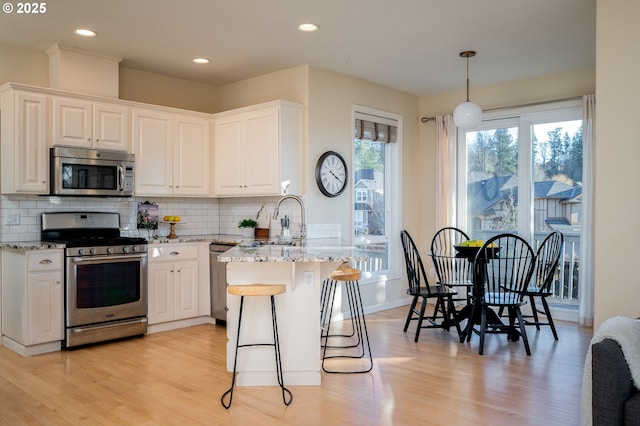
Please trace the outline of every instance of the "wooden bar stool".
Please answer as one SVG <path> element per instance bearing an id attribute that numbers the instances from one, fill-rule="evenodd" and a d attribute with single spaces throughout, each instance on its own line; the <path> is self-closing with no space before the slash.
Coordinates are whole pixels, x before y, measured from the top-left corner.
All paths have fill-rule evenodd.
<path id="1" fill-rule="evenodd" d="M 323 281 L 321 296 L 321 339 L 325 340 L 321 347 L 326 347 L 326 339 L 328 336 L 328 328 L 331 320 L 337 285 L 339 281 L 345 281 L 347 277 L 357 281 L 361 275 L 360 271 L 355 269 L 351 270 L 347 264 L 343 263 L 340 267 L 333 272 L 330 277 Z M 350 309 L 350 313 L 351 331 L 347 334 L 331 334 L 331 337 L 353 338 L 356 334 L 356 327 L 355 316 L 353 310 L 352 292 L 347 291 L 347 296 Z M 352 344 L 344 343 L 329 345 L 328 347 L 333 349 L 338 348 L 347 348 L 356 347 L 360 344 L 358 340 Z"/>
<path id="2" fill-rule="evenodd" d="M 321 321 L 322 325 L 321 340 L 323 349 L 322 368 L 326 373 L 340 373 L 344 374 L 363 373 L 371 371 L 373 364 L 367 328 L 359 286 L 359 280 L 361 276 L 361 271 L 350 267 L 345 262 L 324 281 L 321 296 Z M 347 302 L 349 306 L 351 329 L 350 333 L 331 334 L 331 319 L 335 298 L 335 294 L 338 284 L 342 285 L 347 297 Z M 360 370 L 340 370 L 330 369 L 325 366 L 325 359 L 346 358 L 363 358 L 368 354 L 369 361 L 367 366 Z M 342 351 L 335 355 L 327 355 L 327 349 Z M 330 339 L 334 342 L 337 338 L 340 342 L 330 344 Z M 356 353 L 352 354 L 355 348 Z"/>
<path id="3" fill-rule="evenodd" d="M 276 309 L 274 295 L 286 293 L 286 285 L 280 284 L 251 284 L 247 285 L 228 285 L 228 293 L 232 295 L 240 296 L 240 304 L 238 318 L 238 325 L 231 387 L 221 396 L 221 403 L 227 409 L 231 406 L 236 376 L 238 349 L 243 347 L 258 346 L 273 346 L 275 351 L 276 371 L 278 383 L 282 390 L 282 396 L 284 404 L 288 406 L 292 401 L 292 393 L 283 385 L 283 374 L 277 326 Z M 253 297 L 258 296 L 270 296 L 273 335 L 273 343 L 259 343 L 239 344 L 242 317 L 244 301 L 245 296 Z M 225 402 L 225 397 L 229 394 L 228 403 Z"/>

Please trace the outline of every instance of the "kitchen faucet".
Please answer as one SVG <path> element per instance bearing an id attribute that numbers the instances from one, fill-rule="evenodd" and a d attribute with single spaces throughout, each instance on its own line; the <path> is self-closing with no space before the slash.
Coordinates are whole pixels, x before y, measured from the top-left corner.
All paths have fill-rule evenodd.
<path id="1" fill-rule="evenodd" d="M 298 202 L 300 206 L 301 211 L 301 215 L 300 234 L 301 244 L 304 244 L 306 235 L 305 214 L 304 205 L 302 199 L 298 196 L 291 194 L 287 194 L 280 198 L 277 202 L 274 210 L 274 214 L 273 218 L 275 221 L 278 217 L 281 203 L 287 199 L 292 199 Z"/>

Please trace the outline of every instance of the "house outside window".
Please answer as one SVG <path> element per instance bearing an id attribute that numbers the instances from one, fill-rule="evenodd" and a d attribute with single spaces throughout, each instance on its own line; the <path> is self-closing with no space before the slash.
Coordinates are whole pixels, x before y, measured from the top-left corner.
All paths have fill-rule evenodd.
<path id="1" fill-rule="evenodd" d="M 354 198 L 353 203 L 353 243 L 371 259 L 356 266 L 364 272 L 366 277 L 384 274 L 388 276 L 390 272 L 400 274 L 399 251 L 399 239 L 400 227 L 399 209 L 390 209 L 394 205 L 400 205 L 399 171 L 400 165 L 401 117 L 395 114 L 354 106 L 354 130 L 352 180 Z"/>

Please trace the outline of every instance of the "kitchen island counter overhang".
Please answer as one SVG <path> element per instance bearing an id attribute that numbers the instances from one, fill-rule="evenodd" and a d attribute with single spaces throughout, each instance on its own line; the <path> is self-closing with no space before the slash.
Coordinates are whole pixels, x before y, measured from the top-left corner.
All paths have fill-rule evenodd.
<path id="1" fill-rule="evenodd" d="M 365 261 L 369 258 L 359 249 L 338 239 L 308 240 L 306 244 L 297 246 L 273 245 L 256 246 L 241 244 L 218 256 L 218 261 L 227 262 L 227 281 L 229 285 L 268 284 L 286 284 L 287 292 L 275 297 L 278 320 L 278 329 L 284 374 L 285 385 L 321 385 L 320 304 L 322 283 L 341 263 Z M 273 348 L 269 347 L 251 347 L 238 353 L 237 382 L 238 386 L 277 386 Z M 245 303 L 242 324 L 241 343 L 261 341 L 268 343 L 273 339 L 270 318 L 270 305 L 267 298 L 247 297 Z M 227 295 L 228 308 L 227 325 L 227 370 L 232 372 L 238 322 L 239 296 Z"/>

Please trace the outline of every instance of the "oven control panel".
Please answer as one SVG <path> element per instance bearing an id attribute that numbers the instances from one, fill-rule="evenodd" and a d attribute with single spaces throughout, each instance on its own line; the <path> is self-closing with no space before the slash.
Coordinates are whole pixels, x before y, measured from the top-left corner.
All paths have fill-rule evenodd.
<path id="1" fill-rule="evenodd" d="M 102 246 L 82 247 L 72 247 L 66 249 L 66 256 L 69 257 L 98 256 L 102 256 L 140 254 L 147 252 L 147 244 L 137 244 L 135 245 Z"/>

